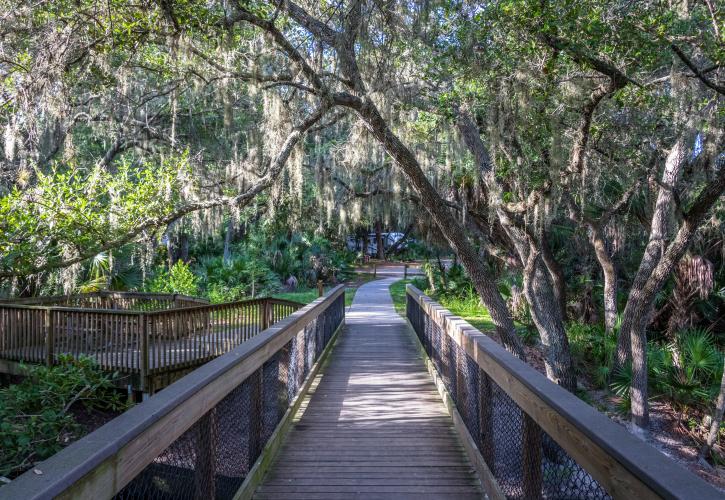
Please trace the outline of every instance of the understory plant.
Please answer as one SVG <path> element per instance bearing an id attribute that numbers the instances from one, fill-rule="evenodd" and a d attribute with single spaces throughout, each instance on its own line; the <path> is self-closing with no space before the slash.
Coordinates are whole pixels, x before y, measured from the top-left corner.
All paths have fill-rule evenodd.
<path id="1" fill-rule="evenodd" d="M 280 276 L 271 269 L 264 260 L 248 254 L 234 256 L 225 262 L 221 256 L 206 256 L 201 258 L 197 269 L 207 296 L 214 303 L 225 302 L 270 295 L 278 291 L 281 286 Z"/>
<path id="2" fill-rule="evenodd" d="M 617 337 L 616 330 L 607 333 L 601 325 L 595 325 L 578 322 L 572 322 L 567 329 L 567 334 L 571 347 L 572 355 L 576 362 L 579 372 L 588 374 L 596 387 L 605 389 L 611 377 L 611 368 L 616 347 Z"/>
<path id="3" fill-rule="evenodd" d="M 647 350 L 647 361 L 652 399 L 659 399 L 669 402 L 677 413 L 679 421 L 685 419 L 691 411 L 706 412 L 718 393 L 723 367 L 723 356 L 718 348 L 713 334 L 703 329 L 693 328 L 678 332 L 674 341 L 669 343 L 649 342 Z M 629 410 L 632 375 L 631 365 L 626 365 L 613 373 L 610 387 L 615 395 L 619 397 L 619 409 L 624 412 Z"/>
<path id="4" fill-rule="evenodd" d="M 73 412 L 82 406 L 87 410 L 118 411 L 125 409 L 125 400 L 113 386 L 114 374 L 106 374 L 99 369 L 92 358 L 84 356 L 74 358 L 69 355 L 60 355 L 55 366 L 23 366 L 25 377 L 22 382 L 0 390 L 0 476 L 11 478 L 32 467 L 36 463 L 49 457 L 82 434 L 83 429 Z"/>
<path id="5" fill-rule="evenodd" d="M 190 296 L 194 296 L 198 295 L 198 279 L 187 264 L 182 261 L 178 261 L 168 270 L 164 267 L 160 267 L 149 285 L 149 290 L 153 292 L 162 293 L 177 293 Z"/>

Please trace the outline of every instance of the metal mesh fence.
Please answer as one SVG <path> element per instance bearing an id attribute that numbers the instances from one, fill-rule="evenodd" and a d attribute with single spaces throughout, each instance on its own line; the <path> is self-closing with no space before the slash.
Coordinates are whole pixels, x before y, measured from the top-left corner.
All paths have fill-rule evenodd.
<path id="1" fill-rule="evenodd" d="M 232 499 L 299 391 L 305 379 L 344 317 L 344 294 L 341 294 L 330 306 L 266 361 L 263 366 L 250 375 L 166 449 L 114 498 L 120 499 Z"/>
<path id="2" fill-rule="evenodd" d="M 412 296 L 407 295 L 407 315 L 420 341 L 441 377 L 465 424 L 504 494 L 509 498 L 588 499 L 601 499 L 610 498 L 606 491 L 518 406 L 438 324 L 431 319 Z"/>

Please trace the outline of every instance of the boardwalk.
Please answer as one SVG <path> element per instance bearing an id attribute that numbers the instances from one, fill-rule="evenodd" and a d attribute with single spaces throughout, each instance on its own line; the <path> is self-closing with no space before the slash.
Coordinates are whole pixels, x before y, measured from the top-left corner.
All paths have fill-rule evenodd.
<path id="1" fill-rule="evenodd" d="M 409 335 L 405 321 L 394 311 L 388 288 L 397 277 L 367 283 L 358 290 L 353 304 L 347 313 L 346 327 L 331 356 L 330 361 L 270 471 L 254 497 L 259 499 L 376 498 L 481 498 L 482 494 L 475 472 L 467 460 L 453 427 L 452 422 Z"/>
<path id="2" fill-rule="evenodd" d="M 22 373 L 20 363 L 55 363 L 62 353 L 76 357 L 83 355 L 93 358 L 102 370 L 124 374 L 119 383 L 152 393 L 167 384 L 178 375 L 197 367 L 233 349 L 300 308 L 304 304 L 273 298 L 263 298 L 216 304 L 199 303 L 198 299 L 186 298 L 182 300 L 175 295 L 109 292 L 103 297 L 113 300 L 98 303 L 96 294 L 32 299 L 38 304 L 26 304 L 30 299 L 0 302 L 0 373 Z M 173 306 L 161 301 L 158 297 L 173 297 Z M 77 302 L 83 307 L 67 307 Z"/>

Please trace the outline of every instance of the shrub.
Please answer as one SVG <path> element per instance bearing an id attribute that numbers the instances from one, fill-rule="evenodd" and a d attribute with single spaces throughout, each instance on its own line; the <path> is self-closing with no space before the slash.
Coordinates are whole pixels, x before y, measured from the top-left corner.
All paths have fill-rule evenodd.
<path id="1" fill-rule="evenodd" d="M 648 374 L 653 398 L 659 398 L 669 401 L 682 419 L 691 408 L 706 410 L 718 393 L 723 366 L 723 358 L 716 345 L 712 334 L 702 330 L 690 329 L 679 332 L 675 341 L 666 345 L 650 342 L 647 348 L 647 356 Z M 627 366 L 613 375 L 611 388 L 614 393 L 621 398 L 620 410 L 629 411 L 629 394 L 632 377 L 631 366 Z"/>
<path id="2" fill-rule="evenodd" d="M 601 326 L 577 322 L 567 325 L 567 335 L 570 343 L 572 355 L 579 370 L 588 373 L 597 387 L 606 387 L 609 380 L 614 353 L 616 349 L 617 336 L 616 331 L 608 334 L 604 330 Z"/>
<path id="3" fill-rule="evenodd" d="M 194 296 L 198 294 L 198 289 L 197 278 L 191 270 L 188 264 L 178 260 L 168 271 L 164 266 L 160 268 L 149 285 L 149 290 L 153 292 L 162 293 L 177 293 L 185 295 Z"/>
<path id="4" fill-rule="evenodd" d="M 270 295 L 278 291 L 280 287 L 280 277 L 270 269 L 264 260 L 247 255 L 236 255 L 225 263 L 223 258 L 207 256 L 200 259 L 199 272 L 206 289 L 206 294 L 213 303 L 233 301 L 251 297 Z"/>
<path id="5" fill-rule="evenodd" d="M 692 378 L 698 379 L 704 382 L 714 378 L 719 379 L 716 375 L 722 366 L 722 356 L 718 350 L 712 333 L 699 329 L 694 328 L 681 331 L 677 337 L 677 348 L 681 356 L 682 367 L 689 373 Z"/>
<path id="6" fill-rule="evenodd" d="M 123 410 L 125 402 L 111 384 L 115 375 L 105 374 L 97 368 L 93 359 L 83 356 L 75 359 L 68 355 L 60 355 L 57 365 L 51 367 L 41 366 L 24 366 L 26 377 L 21 383 L 0 390 L 0 475 L 11 477 L 21 473 L 35 463 L 52 455 L 81 433 L 81 428 L 70 411 L 80 404 L 91 410 Z"/>

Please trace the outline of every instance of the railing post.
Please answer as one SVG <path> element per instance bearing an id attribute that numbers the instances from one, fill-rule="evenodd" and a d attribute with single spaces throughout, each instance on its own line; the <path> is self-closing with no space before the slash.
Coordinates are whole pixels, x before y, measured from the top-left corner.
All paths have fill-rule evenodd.
<path id="1" fill-rule="evenodd" d="M 215 455 L 218 439 L 217 430 L 217 413 L 216 408 L 213 408 L 199 420 L 196 425 L 196 443 L 197 451 L 194 470 L 195 476 L 195 498 L 214 499 L 216 495 L 215 472 L 216 474 Z"/>
<path id="2" fill-rule="evenodd" d="M 322 297 L 324 294 L 323 280 L 319 280 L 317 281 L 318 297 Z"/>
<path id="3" fill-rule="evenodd" d="M 261 320 L 260 331 L 263 331 L 270 327 L 271 322 L 272 310 L 272 305 L 268 299 L 263 299 L 262 308 Z"/>
<path id="4" fill-rule="evenodd" d="M 542 473 L 541 469 L 542 453 L 542 438 L 541 431 L 537 423 L 527 414 L 521 409 L 523 421 L 522 452 L 523 474 L 523 488 L 525 498 L 538 498 L 541 496 L 542 483 Z"/>
<path id="5" fill-rule="evenodd" d="M 145 314 L 141 313 L 138 317 L 139 324 L 138 327 L 140 347 L 139 351 L 140 377 L 140 385 L 141 391 L 145 393 L 148 392 L 149 347 L 148 329 L 147 328 Z"/>
<path id="6" fill-rule="evenodd" d="M 46 346 L 46 353 L 45 360 L 47 366 L 52 366 L 54 362 L 54 328 L 52 312 L 51 308 L 46 308 L 45 313 L 45 325 L 46 337 L 45 342 Z"/>
<path id="7" fill-rule="evenodd" d="M 408 273 L 408 269 L 409 265 L 407 264 L 405 264 L 404 267 L 404 279 L 407 279 Z"/>

